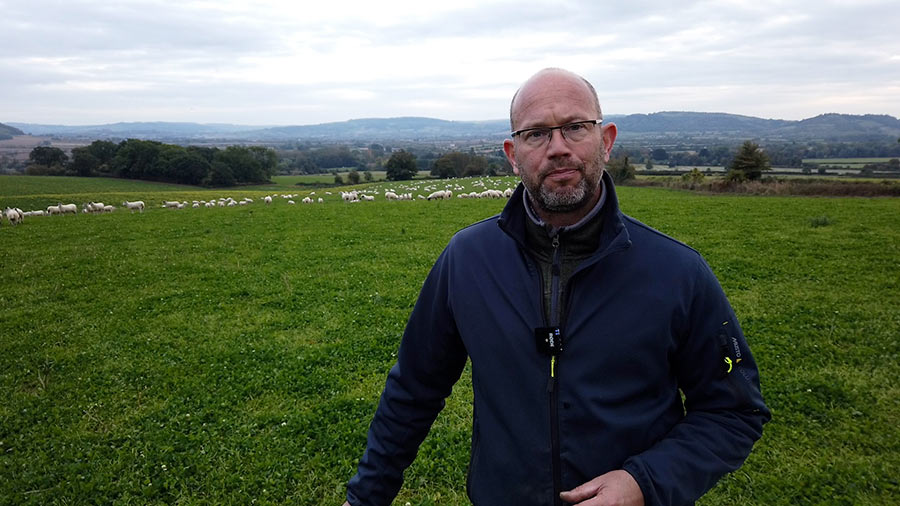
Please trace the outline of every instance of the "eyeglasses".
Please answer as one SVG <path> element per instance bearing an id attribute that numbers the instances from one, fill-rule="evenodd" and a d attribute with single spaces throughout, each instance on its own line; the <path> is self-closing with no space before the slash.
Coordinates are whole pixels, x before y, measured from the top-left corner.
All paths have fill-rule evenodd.
<path id="1" fill-rule="evenodd" d="M 540 147 L 548 143 L 552 136 L 552 131 L 558 129 L 565 140 L 574 143 L 582 141 L 594 130 L 595 125 L 600 125 L 603 121 L 599 119 L 575 122 L 553 127 L 538 127 L 519 130 L 511 133 L 512 138 L 518 136 L 527 146 L 535 148 Z"/>

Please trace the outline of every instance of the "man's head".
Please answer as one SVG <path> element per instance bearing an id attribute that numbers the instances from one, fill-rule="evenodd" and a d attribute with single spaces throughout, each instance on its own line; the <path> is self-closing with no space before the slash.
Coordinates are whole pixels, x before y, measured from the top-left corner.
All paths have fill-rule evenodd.
<path id="1" fill-rule="evenodd" d="M 571 224 L 584 216 L 599 199 L 601 191 L 600 179 L 616 136 L 616 127 L 612 124 L 605 125 L 585 123 L 587 135 L 577 140 L 565 138 L 562 130 L 552 129 L 542 143 L 526 142 L 527 134 L 518 134 L 504 142 L 504 150 L 515 173 L 522 179 L 538 212 L 545 221 L 556 224 Z M 544 69 L 533 76 L 520 87 L 513 98 L 510 109 L 510 120 L 513 132 L 539 127 L 555 127 L 575 122 L 602 119 L 599 101 L 593 87 L 582 77 L 563 69 Z"/>

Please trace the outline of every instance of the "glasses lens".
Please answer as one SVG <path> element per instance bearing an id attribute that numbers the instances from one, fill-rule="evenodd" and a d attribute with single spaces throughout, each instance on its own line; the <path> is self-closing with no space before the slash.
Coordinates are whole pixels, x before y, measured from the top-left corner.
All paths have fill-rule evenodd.
<path id="1" fill-rule="evenodd" d="M 539 146 L 546 142 L 546 140 L 550 137 L 551 131 L 550 129 L 540 128 L 526 131 L 521 134 L 523 141 L 532 146 Z"/>
<path id="2" fill-rule="evenodd" d="M 574 123 L 565 125 L 560 128 L 567 140 L 574 142 L 578 142 L 585 139 L 593 126 L 593 123 L 586 122 L 582 123 Z"/>

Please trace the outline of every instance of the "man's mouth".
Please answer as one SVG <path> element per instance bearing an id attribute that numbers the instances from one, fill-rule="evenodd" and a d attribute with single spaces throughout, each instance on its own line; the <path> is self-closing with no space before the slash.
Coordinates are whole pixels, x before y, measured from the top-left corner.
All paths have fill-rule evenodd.
<path id="1" fill-rule="evenodd" d="M 558 168 L 550 171 L 544 176 L 544 179 L 555 180 L 553 181 L 570 179 L 577 174 L 581 174 L 579 170 L 575 168 Z"/>

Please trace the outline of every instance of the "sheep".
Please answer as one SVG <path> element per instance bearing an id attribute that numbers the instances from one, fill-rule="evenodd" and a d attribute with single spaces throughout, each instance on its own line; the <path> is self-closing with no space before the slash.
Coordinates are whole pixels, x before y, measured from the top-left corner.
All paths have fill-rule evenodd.
<path id="1" fill-rule="evenodd" d="M 19 212 L 18 210 L 12 208 L 6 207 L 5 214 L 6 218 L 10 223 L 10 225 L 15 226 L 23 222 L 24 220 L 23 216 Z"/>
<path id="2" fill-rule="evenodd" d="M 427 196 L 427 200 L 448 199 L 452 198 L 452 191 L 448 190 L 440 190 L 432 193 Z"/>
<path id="3" fill-rule="evenodd" d="M 375 197 L 370 195 L 362 195 L 361 198 L 362 200 L 367 201 L 374 201 L 375 199 Z"/>
<path id="4" fill-rule="evenodd" d="M 313 200 L 309 197 L 308 196 L 303 199 L 302 200 L 301 202 L 305 204 L 309 204 L 313 203 Z"/>
<path id="5" fill-rule="evenodd" d="M 77 214 L 77 205 L 73 203 L 71 204 L 66 204 L 58 203 L 58 207 L 61 214 L 66 214 L 70 213 L 73 214 Z"/>
<path id="6" fill-rule="evenodd" d="M 52 205 L 47 207 L 46 211 L 48 215 L 61 214 L 62 214 L 62 212 L 59 206 L 52 206 Z"/>
<path id="7" fill-rule="evenodd" d="M 267 205 L 272 203 L 272 197 L 270 196 L 265 196 L 264 199 L 265 204 L 267 204 Z"/>
<path id="8" fill-rule="evenodd" d="M 390 201 L 391 200 L 398 200 L 399 198 L 397 194 L 392 191 L 386 191 L 384 194 L 385 199 Z"/>
<path id="9" fill-rule="evenodd" d="M 104 212 L 105 204 L 101 202 L 100 203 L 90 202 L 91 203 L 87 204 L 89 212 L 94 213 Z"/>
<path id="10" fill-rule="evenodd" d="M 125 200 L 122 204 L 124 206 L 128 209 L 133 213 L 137 209 L 141 214 L 145 206 L 143 201 L 129 201 Z"/>
<path id="11" fill-rule="evenodd" d="M 180 208 L 181 203 L 177 201 L 164 201 L 163 206 L 161 207 L 168 208 L 176 209 Z"/>
<path id="12" fill-rule="evenodd" d="M 324 203 L 324 199 L 321 197 L 320 196 L 317 200 L 318 203 Z"/>
<path id="13" fill-rule="evenodd" d="M 293 205 L 295 204 L 294 200 L 290 200 L 290 198 L 287 202 L 288 204 Z"/>
<path id="14" fill-rule="evenodd" d="M 110 213 L 114 211 L 115 209 L 115 207 L 111 205 L 104 205 L 102 212 L 106 213 Z"/>

